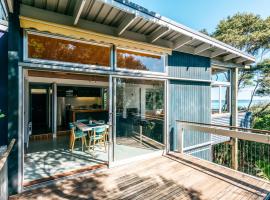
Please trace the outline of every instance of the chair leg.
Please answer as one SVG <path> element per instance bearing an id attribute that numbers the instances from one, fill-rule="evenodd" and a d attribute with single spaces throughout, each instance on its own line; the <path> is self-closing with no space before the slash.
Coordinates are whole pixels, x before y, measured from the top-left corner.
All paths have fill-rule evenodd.
<path id="1" fill-rule="evenodd" d="M 74 138 L 73 137 L 72 142 L 71 151 L 73 152 L 76 139 Z"/>
<path id="2" fill-rule="evenodd" d="M 83 149 L 84 145 L 84 137 L 81 138 L 82 146 L 82 151 L 84 151 L 84 147 Z"/>
<path id="3" fill-rule="evenodd" d="M 93 144 L 93 152 L 95 150 L 96 140 L 94 137 Z"/>
<path id="4" fill-rule="evenodd" d="M 106 148 L 106 140 L 107 139 L 103 138 L 104 147 L 105 149 L 105 153 L 107 151 Z"/>

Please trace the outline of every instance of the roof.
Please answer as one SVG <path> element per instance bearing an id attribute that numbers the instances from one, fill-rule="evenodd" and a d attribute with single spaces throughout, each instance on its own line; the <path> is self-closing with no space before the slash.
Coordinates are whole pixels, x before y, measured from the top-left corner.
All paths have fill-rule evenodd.
<path id="1" fill-rule="evenodd" d="M 184 52 L 207 57 L 213 58 L 227 62 L 232 62 L 238 64 L 249 64 L 255 62 L 255 58 L 233 47 L 201 33 L 160 15 L 145 8 L 126 0 L 42 0 L 21 0 L 21 15 L 28 17 L 33 17 L 31 13 L 35 9 L 40 9 L 40 12 L 34 16 L 37 19 L 43 18 L 41 12 L 45 11 L 62 15 L 72 17 L 71 20 L 58 20 L 60 24 L 70 25 L 79 28 L 89 29 L 89 30 L 115 36 L 116 37 L 138 41 L 154 45 L 168 48 L 172 50 Z M 53 18 L 51 14 L 48 19 Z M 57 19 L 51 19 L 53 20 L 57 22 Z"/>

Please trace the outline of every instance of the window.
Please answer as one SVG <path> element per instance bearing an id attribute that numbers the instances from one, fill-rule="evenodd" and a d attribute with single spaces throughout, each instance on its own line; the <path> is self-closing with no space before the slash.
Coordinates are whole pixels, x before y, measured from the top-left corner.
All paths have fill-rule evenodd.
<path id="1" fill-rule="evenodd" d="M 62 39 L 54 38 L 43 36 L 32 34 L 28 34 L 28 57 L 34 59 L 39 59 L 55 61 L 59 61 L 75 63 L 84 64 L 95 65 L 107 67 L 110 67 L 110 47 L 80 42 L 78 42 Z"/>
<path id="2" fill-rule="evenodd" d="M 165 72 L 165 67 L 164 56 L 158 55 L 151 55 L 151 54 L 135 52 L 121 49 L 117 49 L 117 67 L 122 69 L 137 70 L 145 71 L 158 72 L 160 73 Z"/>
<path id="3" fill-rule="evenodd" d="M 221 113 L 226 113 L 230 112 L 230 87 L 228 86 L 223 86 L 219 85 L 221 86 L 213 86 L 211 90 L 212 102 L 212 114 Z"/>
<path id="4" fill-rule="evenodd" d="M 231 92 L 230 79 L 230 70 L 225 68 L 212 68 L 212 81 L 213 81 L 211 90 L 212 110 L 212 114 L 223 113 L 228 113 L 230 112 L 231 104 L 231 97 L 230 90 Z"/>

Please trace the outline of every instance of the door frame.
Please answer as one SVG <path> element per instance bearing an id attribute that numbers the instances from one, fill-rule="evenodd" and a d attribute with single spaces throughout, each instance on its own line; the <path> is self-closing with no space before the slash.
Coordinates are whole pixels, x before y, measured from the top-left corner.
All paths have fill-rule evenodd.
<path id="1" fill-rule="evenodd" d="M 112 124 L 110 124 L 111 130 L 110 128 L 109 136 L 110 140 L 109 143 L 110 155 L 108 161 L 109 159 L 109 167 L 113 167 L 125 164 L 150 158 L 163 155 L 169 152 L 168 125 L 168 79 L 164 78 L 159 78 L 143 77 L 139 76 L 117 75 L 110 75 L 110 79 L 109 83 L 110 87 L 110 94 L 112 98 L 110 98 L 110 118 Z M 151 80 L 162 81 L 164 84 L 164 114 L 165 112 L 164 119 L 164 130 L 163 134 L 164 142 L 164 149 L 143 155 L 132 157 L 134 158 L 129 158 L 122 160 L 117 161 L 115 158 L 115 153 L 114 149 L 116 142 L 116 88 L 116 79 L 118 78 L 132 79 Z"/>

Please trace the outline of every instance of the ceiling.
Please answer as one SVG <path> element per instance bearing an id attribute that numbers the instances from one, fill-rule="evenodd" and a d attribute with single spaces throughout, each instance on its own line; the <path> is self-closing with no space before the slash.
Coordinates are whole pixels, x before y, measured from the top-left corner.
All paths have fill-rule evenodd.
<path id="1" fill-rule="evenodd" d="M 21 15 L 38 19 L 52 21 L 61 24 L 72 26 L 122 38 L 128 39 L 168 48 L 174 50 L 217 59 L 225 62 L 229 62 L 244 65 L 252 63 L 256 60 L 254 57 L 223 43 L 191 29 L 169 19 L 161 16 L 140 6 L 125 0 L 21 0 Z"/>

